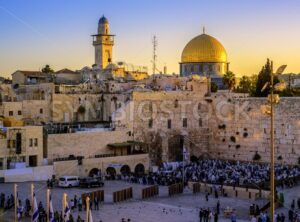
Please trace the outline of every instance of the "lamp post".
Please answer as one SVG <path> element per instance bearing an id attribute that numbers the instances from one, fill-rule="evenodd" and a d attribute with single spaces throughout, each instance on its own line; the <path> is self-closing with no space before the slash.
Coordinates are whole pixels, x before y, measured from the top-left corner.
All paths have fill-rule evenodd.
<path id="1" fill-rule="evenodd" d="M 275 194 L 276 196 L 275 189 L 276 189 L 275 184 L 275 168 L 274 170 L 275 164 L 275 158 L 274 137 L 274 103 L 278 103 L 279 101 L 279 96 L 274 96 L 274 80 L 273 66 L 273 62 L 271 62 L 271 68 L 270 89 L 270 93 L 269 97 L 270 105 L 270 114 L 271 118 L 270 129 L 270 192 L 271 190 L 270 199 L 270 216 L 271 220 L 269 221 L 274 222 L 275 220 Z M 278 74 L 282 74 L 286 67 L 286 65 L 281 65 L 278 69 L 275 74 L 278 75 Z"/>
<path id="2" fill-rule="evenodd" d="M 270 209 L 270 213 L 271 221 L 274 222 L 275 206 L 275 179 L 274 160 L 275 156 L 274 143 L 274 102 L 273 100 L 274 94 L 273 71 L 273 61 L 271 64 L 271 81 L 270 79 L 271 85 L 271 92 L 270 96 L 271 102 L 271 113 L 270 140 L 270 150 L 271 148 L 270 155 L 271 160 L 270 173 L 270 183 L 271 189 L 270 204 L 271 208 Z"/>

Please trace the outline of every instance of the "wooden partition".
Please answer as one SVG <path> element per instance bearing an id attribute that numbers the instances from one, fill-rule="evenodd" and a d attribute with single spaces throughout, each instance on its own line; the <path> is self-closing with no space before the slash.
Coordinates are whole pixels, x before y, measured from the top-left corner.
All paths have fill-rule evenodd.
<path id="1" fill-rule="evenodd" d="M 113 192 L 113 202 L 115 203 L 125 201 L 131 199 L 133 196 L 132 187 L 129 188 Z"/>
<path id="2" fill-rule="evenodd" d="M 193 183 L 193 188 L 192 188 L 194 195 L 196 193 L 200 193 L 201 191 L 201 184 L 199 183 Z"/>
<path id="3" fill-rule="evenodd" d="M 155 185 L 142 189 L 142 199 L 145 199 L 150 198 L 156 196 L 160 195 L 159 194 L 159 187 L 158 185 Z"/>
<path id="4" fill-rule="evenodd" d="M 88 192 L 90 193 L 85 193 L 81 194 L 81 198 L 83 202 L 84 203 L 85 203 L 86 197 L 90 197 L 90 200 L 93 201 L 96 196 L 99 203 L 102 202 L 104 202 L 104 190 L 97 190 L 99 191 Z"/>
<path id="5" fill-rule="evenodd" d="M 177 184 L 173 184 L 168 187 L 169 195 L 169 196 L 173 196 L 174 195 L 183 193 L 183 184 L 181 183 L 175 183 Z"/>

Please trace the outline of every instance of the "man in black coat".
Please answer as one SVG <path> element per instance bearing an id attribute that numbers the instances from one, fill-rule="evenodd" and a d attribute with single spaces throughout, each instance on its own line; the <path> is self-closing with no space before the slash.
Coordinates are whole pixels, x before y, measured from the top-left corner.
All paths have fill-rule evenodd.
<path id="1" fill-rule="evenodd" d="M 202 219 L 204 215 L 203 214 L 203 209 L 201 208 L 199 212 L 199 216 L 200 222 L 202 222 Z"/>

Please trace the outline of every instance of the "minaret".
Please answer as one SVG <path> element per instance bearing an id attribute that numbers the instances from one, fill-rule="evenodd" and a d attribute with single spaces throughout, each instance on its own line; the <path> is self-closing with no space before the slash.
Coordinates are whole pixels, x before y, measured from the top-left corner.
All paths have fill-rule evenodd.
<path id="1" fill-rule="evenodd" d="M 112 51 L 114 43 L 114 35 L 110 35 L 109 29 L 109 25 L 108 21 L 106 17 L 102 16 L 99 21 L 98 26 L 98 34 L 94 35 L 92 35 L 93 37 L 93 45 L 95 48 L 95 63 L 99 69 L 104 69 L 106 68 L 108 64 L 112 62 Z"/>

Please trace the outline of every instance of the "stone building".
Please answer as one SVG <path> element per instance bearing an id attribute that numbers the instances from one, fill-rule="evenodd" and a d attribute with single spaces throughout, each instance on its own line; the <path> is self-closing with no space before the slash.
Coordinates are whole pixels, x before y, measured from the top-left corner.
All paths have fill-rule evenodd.
<path id="1" fill-rule="evenodd" d="M 34 167 L 42 165 L 43 159 L 43 126 L 21 126 L 3 127 L 3 125 L 0 129 L 1 134 L 0 143 L 0 170 L 19 168 L 30 167 Z"/>
<path id="2" fill-rule="evenodd" d="M 55 84 L 72 84 L 72 85 L 81 83 L 82 81 L 82 77 L 80 73 L 81 72 L 71 70 L 66 68 L 55 72 L 53 75 L 54 75 L 54 80 Z"/>
<path id="3" fill-rule="evenodd" d="M 97 34 L 93 35 L 93 44 L 95 48 L 95 64 L 98 68 L 103 69 L 105 69 L 109 63 L 110 64 L 112 62 L 114 41 L 114 36 L 116 35 L 110 34 L 110 29 L 108 20 L 106 17 L 102 16 L 99 20 L 98 25 L 98 30 Z"/>
<path id="4" fill-rule="evenodd" d="M 19 85 L 24 85 L 37 84 L 49 82 L 51 81 L 52 77 L 50 74 L 43 73 L 39 71 L 24 71 L 18 70 L 12 74 L 12 84 L 14 85 L 18 84 Z"/>
<path id="5" fill-rule="evenodd" d="M 99 19 L 98 26 L 98 31 L 96 35 L 92 35 L 93 39 L 93 45 L 95 49 L 95 63 L 91 68 L 85 67 L 81 70 L 82 76 L 84 81 L 94 82 L 98 82 L 99 80 L 103 80 L 120 78 L 128 80 L 140 80 L 148 77 L 148 72 L 147 67 L 137 66 L 130 65 L 124 62 L 113 62 L 113 57 L 114 35 L 110 33 L 110 26 L 107 18 L 103 16 Z"/>

